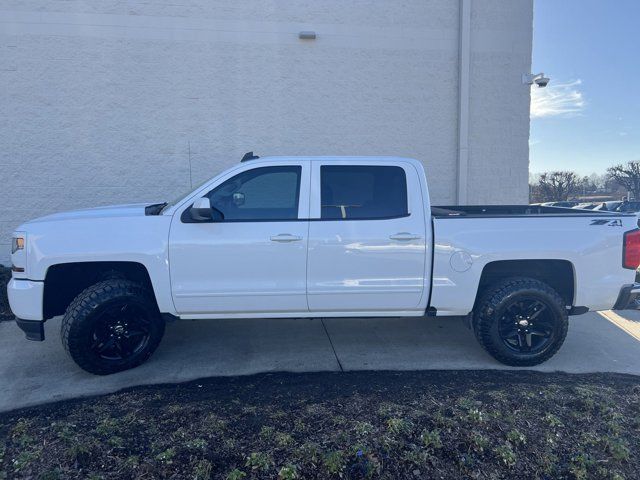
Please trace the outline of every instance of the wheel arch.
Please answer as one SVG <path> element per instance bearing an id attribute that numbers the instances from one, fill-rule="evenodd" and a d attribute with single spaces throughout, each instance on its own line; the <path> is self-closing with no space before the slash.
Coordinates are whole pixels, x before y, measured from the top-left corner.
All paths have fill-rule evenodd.
<path id="1" fill-rule="evenodd" d="M 45 319 L 64 314 L 67 308 L 76 296 L 86 288 L 102 280 L 110 278 L 120 278 L 134 281 L 142 285 L 152 293 L 157 306 L 158 303 L 148 269 L 142 263 L 127 261 L 92 261 L 90 262 L 77 262 L 54 264 L 47 269 L 44 282 L 43 315 Z"/>
<path id="2" fill-rule="evenodd" d="M 542 281 L 558 292 L 567 306 L 573 306 L 576 291 L 575 272 L 573 264 L 569 260 L 547 259 L 533 259 L 529 260 L 504 260 L 489 262 L 484 267 L 479 282 L 474 305 L 474 311 L 485 291 L 493 285 L 510 277 L 527 277 Z"/>

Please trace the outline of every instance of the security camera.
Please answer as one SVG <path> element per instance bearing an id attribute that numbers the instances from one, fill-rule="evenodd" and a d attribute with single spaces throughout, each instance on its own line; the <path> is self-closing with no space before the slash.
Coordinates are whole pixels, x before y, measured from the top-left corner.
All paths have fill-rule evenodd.
<path id="1" fill-rule="evenodd" d="M 547 86 L 550 81 L 550 79 L 544 76 L 543 72 L 536 74 L 523 74 L 522 79 L 523 84 L 527 85 L 531 85 L 535 83 L 538 87 L 543 88 Z"/>
<path id="2" fill-rule="evenodd" d="M 543 77 L 538 78 L 535 80 L 534 81 L 538 87 L 543 88 L 547 86 L 550 81 L 551 80 L 547 77 L 541 76 Z"/>

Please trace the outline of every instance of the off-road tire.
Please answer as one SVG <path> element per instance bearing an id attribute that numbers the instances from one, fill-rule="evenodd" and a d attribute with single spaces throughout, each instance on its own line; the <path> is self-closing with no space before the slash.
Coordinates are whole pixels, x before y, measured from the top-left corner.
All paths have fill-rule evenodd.
<path id="1" fill-rule="evenodd" d="M 143 363 L 151 356 L 158 346 L 164 334 L 165 322 L 160 313 L 152 293 L 138 283 L 123 279 L 113 278 L 98 282 L 82 291 L 72 302 L 67 309 L 61 324 L 61 338 L 65 349 L 76 364 L 85 371 L 98 375 L 106 375 L 136 367 Z M 133 304 L 147 312 L 150 323 L 148 341 L 143 350 L 128 358 L 119 360 L 105 360 L 91 350 L 91 334 L 94 320 L 102 308 L 111 302 L 124 300 Z"/>
<path id="2" fill-rule="evenodd" d="M 544 282 L 535 279 L 524 277 L 513 277 L 500 282 L 485 291 L 475 308 L 473 324 L 475 335 L 482 347 L 492 356 L 501 363 L 512 366 L 533 366 L 544 362 L 555 355 L 564 342 L 568 329 L 568 314 L 565 302 L 557 292 Z M 555 325 L 555 337 L 543 351 L 533 354 L 515 353 L 503 344 L 498 331 L 498 322 L 504 308 L 518 296 L 533 296 L 538 298 L 546 304 L 551 310 Z"/>

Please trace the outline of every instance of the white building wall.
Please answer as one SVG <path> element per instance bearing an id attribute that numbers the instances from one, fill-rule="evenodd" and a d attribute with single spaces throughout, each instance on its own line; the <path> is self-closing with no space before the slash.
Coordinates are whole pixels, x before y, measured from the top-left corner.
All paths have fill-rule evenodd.
<path id="1" fill-rule="evenodd" d="M 471 74 L 468 193 L 470 203 L 479 204 L 512 203 L 528 203 L 528 188 L 530 105 L 530 87 L 522 84 L 522 73 L 529 73 L 531 68 L 532 28 L 532 1 L 486 0 L 472 0 L 471 43 Z"/>
<path id="2" fill-rule="evenodd" d="M 302 0 L 280 1 L 188 0 L 171 4 L 150 2 L 31 0 L 0 0 L 0 261 L 7 262 L 11 231 L 22 221 L 56 211 L 123 202 L 162 201 L 190 188 L 189 164 L 193 185 L 236 163 L 248 149 L 260 155 L 403 155 L 421 159 L 427 168 L 434 203 L 455 203 L 458 147 L 458 90 L 460 6 L 458 0 Z M 529 109 L 529 88 L 521 84 L 521 74 L 530 71 L 533 0 L 472 0 L 468 191 L 469 203 L 514 203 L 527 201 Z M 301 29 L 318 32 L 315 42 L 297 39 Z"/>

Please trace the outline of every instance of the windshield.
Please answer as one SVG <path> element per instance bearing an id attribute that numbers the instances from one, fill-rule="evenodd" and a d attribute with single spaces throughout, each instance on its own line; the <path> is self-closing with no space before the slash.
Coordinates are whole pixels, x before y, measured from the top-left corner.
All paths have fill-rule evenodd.
<path id="1" fill-rule="evenodd" d="M 200 183 L 195 187 L 190 187 L 189 190 L 185 191 L 176 197 L 172 200 L 166 203 L 163 209 L 162 208 L 163 211 L 177 204 L 178 203 L 187 196 L 200 188 L 211 179 L 208 179 Z"/>
<path id="2" fill-rule="evenodd" d="M 617 208 L 623 203 L 621 202 L 603 202 L 602 204 L 594 208 L 594 210 L 614 211 Z"/>

